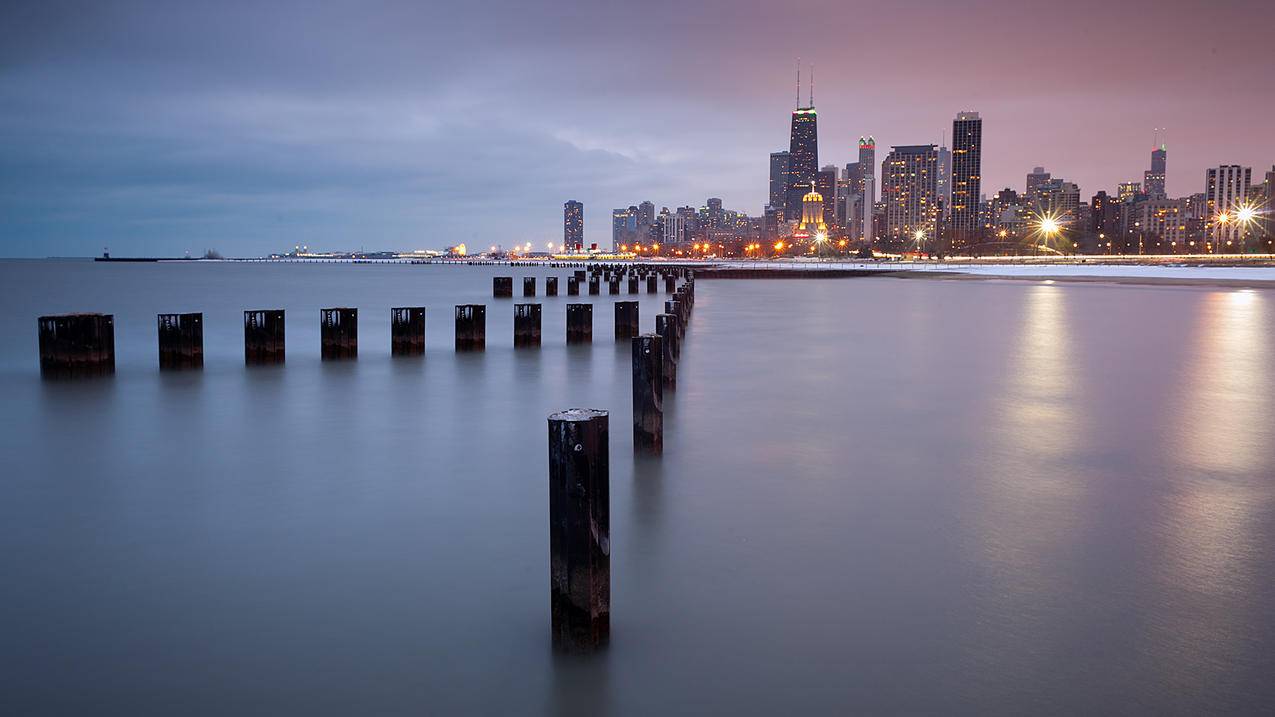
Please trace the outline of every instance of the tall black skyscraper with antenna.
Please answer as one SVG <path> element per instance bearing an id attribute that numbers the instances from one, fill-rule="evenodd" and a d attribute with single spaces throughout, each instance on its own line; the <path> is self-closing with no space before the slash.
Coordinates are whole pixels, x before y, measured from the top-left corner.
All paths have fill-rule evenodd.
<path id="1" fill-rule="evenodd" d="M 800 101 L 800 67 L 798 63 L 797 74 L 797 107 L 792 111 L 790 137 L 788 186 L 784 207 L 784 220 L 800 219 L 802 210 L 802 200 L 805 194 L 814 188 L 818 169 L 817 117 L 813 101 L 813 66 L 811 70 L 809 104 L 802 108 Z"/>

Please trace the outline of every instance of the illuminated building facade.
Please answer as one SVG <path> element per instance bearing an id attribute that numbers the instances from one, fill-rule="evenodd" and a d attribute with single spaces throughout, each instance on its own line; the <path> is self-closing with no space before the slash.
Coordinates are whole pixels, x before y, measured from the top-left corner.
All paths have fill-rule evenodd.
<path id="1" fill-rule="evenodd" d="M 1143 189 L 1149 199 L 1166 199 L 1166 183 L 1167 149 L 1163 144 L 1152 150 L 1151 157 L 1151 168 L 1144 173 Z"/>
<path id="2" fill-rule="evenodd" d="M 564 203 L 564 234 L 563 243 L 564 249 L 569 250 L 573 249 L 578 250 L 584 247 L 584 233 L 583 204 L 575 200 L 570 200 Z"/>
<path id="3" fill-rule="evenodd" d="M 1251 180 L 1251 168 L 1238 165 L 1223 165 L 1218 167 L 1206 169 L 1206 216 L 1210 229 L 1210 235 L 1215 245 L 1215 251 L 1237 250 L 1241 244 L 1247 227 L 1235 220 L 1235 214 L 1238 208 L 1246 202 Z"/>
<path id="4" fill-rule="evenodd" d="M 812 190 L 803 196 L 803 206 L 801 223 L 798 228 L 798 232 L 807 238 L 822 234 L 827 235 L 827 226 L 824 219 L 826 209 L 824 198 L 818 191 Z"/>
<path id="5" fill-rule="evenodd" d="M 882 165 L 882 194 L 885 204 L 885 235 L 895 246 L 900 247 L 912 242 L 917 230 L 933 236 L 937 227 L 938 213 L 937 195 L 938 187 L 938 146 L 930 145 L 893 146 Z"/>
<path id="6" fill-rule="evenodd" d="M 790 152 L 786 151 L 770 153 L 769 176 L 769 206 L 777 210 L 782 210 L 784 206 L 788 184 Z"/>
<path id="7" fill-rule="evenodd" d="M 790 135 L 789 164 L 789 176 L 785 204 L 785 217 L 794 219 L 800 216 L 803 196 L 814 188 L 818 169 L 817 115 L 812 103 L 811 106 L 796 108 L 792 113 Z"/>
<path id="8" fill-rule="evenodd" d="M 954 246 L 960 248 L 976 243 L 981 229 L 978 213 L 978 205 L 981 194 L 981 168 L 982 122 L 978 112 L 959 112 L 953 123 L 952 170 L 950 212 Z"/>

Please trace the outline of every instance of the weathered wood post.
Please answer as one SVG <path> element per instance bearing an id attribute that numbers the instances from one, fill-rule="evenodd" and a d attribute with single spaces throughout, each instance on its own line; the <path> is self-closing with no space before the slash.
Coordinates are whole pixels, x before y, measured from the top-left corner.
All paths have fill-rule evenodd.
<path id="1" fill-rule="evenodd" d="M 321 308 L 321 359 L 326 360 L 357 358 L 358 348 L 358 325 L 357 308 Z"/>
<path id="2" fill-rule="evenodd" d="M 546 277 L 545 288 L 545 296 L 558 296 L 558 277 L 554 276 Z"/>
<path id="3" fill-rule="evenodd" d="M 588 291 L 589 295 L 600 295 L 600 281 L 598 275 L 590 276 L 588 283 Z"/>
<path id="4" fill-rule="evenodd" d="M 576 278 L 577 282 L 586 282 L 586 270 L 578 269 L 573 272 L 574 277 Z"/>
<path id="5" fill-rule="evenodd" d="M 159 366 L 161 370 L 177 370 L 189 368 L 199 368 L 203 366 L 203 340 L 202 313 L 186 313 L 182 314 L 157 314 Z"/>
<path id="6" fill-rule="evenodd" d="M 675 329 L 679 339 L 683 336 L 684 328 L 681 312 L 680 303 L 676 300 L 667 300 L 665 303 L 665 313 L 673 314 L 678 320 Z"/>
<path id="7" fill-rule="evenodd" d="M 512 297 L 512 277 L 504 276 L 493 277 L 493 297 L 499 298 Z"/>
<path id="8" fill-rule="evenodd" d="M 113 315 L 90 313 L 38 317 L 40 363 L 42 375 L 50 378 L 99 375 L 113 373 L 115 368 Z"/>
<path id="9" fill-rule="evenodd" d="M 591 342 L 592 334 L 592 304 L 568 304 L 566 308 L 566 337 L 567 343 L 586 343 Z"/>
<path id="10" fill-rule="evenodd" d="M 533 347 L 541 345 L 541 305 L 537 303 L 515 304 L 514 325 L 514 347 Z"/>
<path id="11" fill-rule="evenodd" d="M 573 276 L 568 278 L 567 291 L 568 296 L 575 296 L 580 294 L 579 280 L 577 277 Z"/>
<path id="12" fill-rule="evenodd" d="M 631 338 L 639 335 L 639 301 L 616 301 L 614 310 L 615 314 L 614 331 L 615 338 L 620 339 Z"/>
<path id="13" fill-rule="evenodd" d="M 631 294 L 635 294 L 639 292 L 639 282 L 636 274 L 630 274 L 627 279 L 627 293 Z"/>
<path id="14" fill-rule="evenodd" d="M 632 338 L 633 439 L 635 452 L 640 452 L 662 454 L 662 409 L 663 387 L 662 369 L 664 360 L 661 335 L 656 334 L 643 334 Z"/>
<path id="15" fill-rule="evenodd" d="M 620 293 L 620 279 L 616 276 L 613 275 L 608 281 L 608 289 L 610 295 L 616 295 Z"/>
<path id="16" fill-rule="evenodd" d="M 658 293 L 658 278 L 654 273 L 646 275 L 646 285 L 647 293 L 650 294 Z"/>
<path id="17" fill-rule="evenodd" d="M 671 274 L 665 274 L 665 292 L 670 294 L 674 293 L 676 285 L 676 277 Z"/>
<path id="18" fill-rule="evenodd" d="M 678 348 L 678 342 L 676 332 L 676 324 L 677 318 L 673 314 L 665 313 L 656 316 L 656 331 L 662 339 L 662 378 L 665 387 L 674 391 L 676 387 Z"/>
<path id="19" fill-rule="evenodd" d="M 571 409 L 548 416 L 551 604 L 551 632 L 553 649 L 566 652 L 589 652 L 604 647 L 609 640 L 610 583 L 609 496 L 609 417 L 607 411 L 591 409 Z"/>
<path id="20" fill-rule="evenodd" d="M 284 363 L 285 359 L 285 310 L 250 310 L 244 312 L 245 363 L 254 364 Z"/>
<path id="21" fill-rule="evenodd" d="M 400 307 L 391 309 L 391 343 L 392 355 L 400 356 L 423 355 L 425 348 L 425 307 Z"/>
<path id="22" fill-rule="evenodd" d="M 481 351 L 485 349 L 485 305 L 471 304 L 467 305 L 455 305 L 455 350 L 460 351 Z"/>
<path id="23" fill-rule="evenodd" d="M 523 297 L 534 297 L 536 294 L 536 277 L 523 277 Z"/>

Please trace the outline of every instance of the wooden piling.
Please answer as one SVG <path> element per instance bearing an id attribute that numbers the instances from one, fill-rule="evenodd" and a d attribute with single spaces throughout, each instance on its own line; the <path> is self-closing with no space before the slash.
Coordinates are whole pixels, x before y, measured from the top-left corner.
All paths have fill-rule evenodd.
<path id="1" fill-rule="evenodd" d="M 627 284 L 627 293 L 631 294 L 635 294 L 639 292 L 639 282 L 636 274 L 628 275 Z"/>
<path id="2" fill-rule="evenodd" d="M 558 277 L 554 276 L 546 277 L 545 288 L 545 296 L 558 296 Z"/>
<path id="3" fill-rule="evenodd" d="M 615 314 L 614 331 L 615 339 L 625 339 L 635 337 L 640 333 L 639 324 L 639 301 L 617 301 L 614 310 Z"/>
<path id="4" fill-rule="evenodd" d="M 514 323 L 514 347 L 536 347 L 541 345 L 541 305 L 537 303 L 515 304 Z"/>
<path id="5" fill-rule="evenodd" d="M 113 316 L 108 314 L 87 313 L 38 317 L 40 363 L 42 375 L 52 378 L 100 375 L 113 373 L 115 368 Z"/>
<path id="6" fill-rule="evenodd" d="M 646 289 L 648 294 L 653 294 L 658 293 L 658 277 L 654 274 L 648 274 L 646 277 Z"/>
<path id="7" fill-rule="evenodd" d="M 506 276 L 493 277 L 493 297 L 500 298 L 512 297 L 513 290 L 512 287 L 512 277 Z"/>
<path id="8" fill-rule="evenodd" d="M 398 356 L 424 355 L 425 345 L 425 307 L 400 307 L 391 309 L 391 343 L 392 355 Z"/>
<path id="9" fill-rule="evenodd" d="M 577 282 L 586 282 L 586 270 L 575 270 L 573 274 Z"/>
<path id="10" fill-rule="evenodd" d="M 588 291 L 589 295 L 600 295 L 600 280 L 598 276 L 594 275 L 588 280 Z"/>
<path id="11" fill-rule="evenodd" d="M 285 310 L 250 310 L 244 312 L 245 362 L 249 364 L 260 364 L 281 363 L 285 362 Z"/>
<path id="12" fill-rule="evenodd" d="M 460 351 L 485 351 L 485 304 L 455 305 L 455 350 Z"/>
<path id="13" fill-rule="evenodd" d="M 590 343 L 592 336 L 592 304 L 568 304 L 566 308 L 566 343 Z"/>
<path id="14" fill-rule="evenodd" d="M 178 370 L 192 368 L 201 368 L 203 364 L 203 332 L 202 313 L 185 313 L 181 314 L 157 314 L 159 368 L 163 370 Z"/>
<path id="15" fill-rule="evenodd" d="M 357 358 L 358 348 L 358 317 L 356 308 L 341 307 L 321 309 L 321 359 L 326 360 Z"/>
<path id="16" fill-rule="evenodd" d="M 523 277 L 523 297 L 532 297 L 536 296 L 536 277 Z"/>
<path id="17" fill-rule="evenodd" d="M 665 275 L 665 292 L 670 294 L 674 293 L 676 285 L 676 278 L 673 274 Z"/>
<path id="18" fill-rule="evenodd" d="M 673 314 L 665 313 L 657 315 L 655 320 L 656 332 L 662 338 L 662 377 L 664 386 L 671 390 L 676 390 L 678 351 L 678 342 L 676 328 L 677 317 Z"/>
<path id="19" fill-rule="evenodd" d="M 633 439 L 635 452 L 662 454 L 662 414 L 663 382 L 662 371 L 664 356 L 661 337 L 657 334 L 643 334 L 632 338 L 632 365 Z"/>
<path id="20" fill-rule="evenodd" d="M 567 291 L 567 296 L 576 296 L 580 294 L 579 279 L 574 276 L 568 278 Z"/>
<path id="21" fill-rule="evenodd" d="M 590 652 L 604 647 L 609 640 L 610 583 L 609 496 L 609 417 L 606 411 L 591 409 L 571 409 L 548 416 L 551 604 L 551 632 L 553 649 L 565 652 Z"/>
<path id="22" fill-rule="evenodd" d="M 609 295 L 618 295 L 620 292 L 620 279 L 616 276 L 613 275 L 608 282 Z"/>

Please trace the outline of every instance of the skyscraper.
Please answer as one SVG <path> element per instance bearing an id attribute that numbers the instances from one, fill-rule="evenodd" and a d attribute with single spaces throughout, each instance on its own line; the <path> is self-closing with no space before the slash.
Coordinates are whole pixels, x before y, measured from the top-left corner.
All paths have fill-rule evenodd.
<path id="1" fill-rule="evenodd" d="M 789 160 L 789 181 L 787 187 L 785 202 L 785 219 L 790 220 L 800 218 L 804 195 L 815 188 L 818 166 L 817 116 L 813 101 L 813 82 L 808 105 L 804 107 L 799 106 L 793 110 L 791 118 Z M 798 68 L 797 97 L 800 106 L 800 72 Z"/>
<path id="2" fill-rule="evenodd" d="M 619 251 L 622 246 L 632 242 L 636 234 L 637 220 L 636 206 L 626 209 L 615 209 L 612 213 L 613 224 L 612 229 L 612 251 Z"/>
<path id="3" fill-rule="evenodd" d="M 1251 168 L 1238 165 L 1224 165 L 1206 170 L 1206 221 L 1211 228 L 1211 237 L 1215 243 L 1214 251 L 1225 252 L 1229 249 L 1238 250 L 1246 229 L 1241 223 L 1235 220 L 1235 211 L 1246 202 L 1251 179 Z"/>
<path id="4" fill-rule="evenodd" d="M 1025 192 L 1023 196 L 1027 197 L 1029 202 L 1036 196 L 1038 186 L 1051 179 L 1051 174 L 1042 167 L 1034 167 L 1032 172 L 1027 175 Z"/>
<path id="5" fill-rule="evenodd" d="M 893 146 L 882 165 L 882 190 L 885 203 L 885 231 L 891 241 L 901 247 L 914 243 L 917 231 L 933 238 L 937 226 L 937 208 L 938 146 L 930 145 Z"/>
<path id="6" fill-rule="evenodd" d="M 563 241 L 564 249 L 583 249 L 584 241 L 583 203 L 575 200 L 570 200 L 564 203 L 564 237 Z"/>
<path id="7" fill-rule="evenodd" d="M 823 220 L 826 225 L 830 225 L 835 222 L 836 208 L 836 195 L 837 171 L 835 166 L 830 165 L 823 168 L 816 175 L 815 191 L 819 193 L 824 206 L 824 213 Z"/>
<path id="8" fill-rule="evenodd" d="M 860 137 L 859 142 L 859 162 L 862 179 L 863 190 L 860 202 L 859 228 L 861 236 L 869 243 L 875 240 L 876 178 L 875 149 L 875 138 L 870 136 L 866 138 Z"/>
<path id="9" fill-rule="evenodd" d="M 1151 168 L 1144 173 L 1143 189 L 1150 199 L 1163 199 L 1167 196 L 1165 191 L 1166 177 L 1167 153 L 1165 145 L 1160 145 L 1151 152 Z"/>
<path id="10" fill-rule="evenodd" d="M 770 153 L 769 176 L 769 206 L 777 210 L 783 210 L 788 183 L 790 153 L 786 151 Z"/>
<path id="11" fill-rule="evenodd" d="M 981 162 L 982 128 L 981 118 L 977 112 L 959 112 L 953 123 L 952 170 L 950 211 L 954 246 L 965 247 L 977 242 L 980 225 L 978 218 L 978 204 L 981 193 Z"/>

